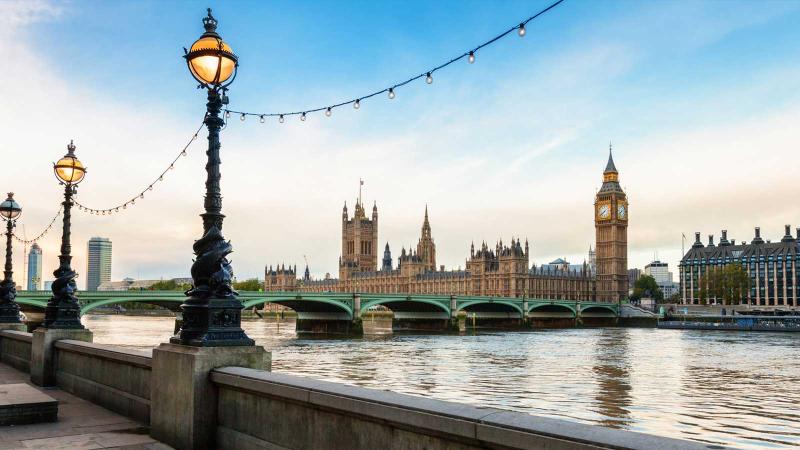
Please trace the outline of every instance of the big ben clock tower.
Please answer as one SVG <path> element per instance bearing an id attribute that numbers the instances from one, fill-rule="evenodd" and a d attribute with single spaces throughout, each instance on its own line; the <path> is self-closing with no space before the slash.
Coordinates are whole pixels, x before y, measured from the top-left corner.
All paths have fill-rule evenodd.
<path id="1" fill-rule="evenodd" d="M 628 205 L 626 195 L 619 184 L 618 174 L 609 146 L 609 159 L 603 174 L 603 183 L 595 198 L 596 256 L 597 265 L 596 284 L 597 301 L 610 302 L 616 302 L 626 297 L 628 293 L 627 258 L 627 243 Z"/>

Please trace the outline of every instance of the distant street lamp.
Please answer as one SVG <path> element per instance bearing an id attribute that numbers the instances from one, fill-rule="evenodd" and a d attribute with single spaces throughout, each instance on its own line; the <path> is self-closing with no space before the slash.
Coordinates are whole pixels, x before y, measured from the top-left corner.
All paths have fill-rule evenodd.
<path id="1" fill-rule="evenodd" d="M 229 45 L 225 43 L 216 31 L 217 23 L 209 7 L 207 17 L 203 19 L 205 31 L 184 55 L 191 75 L 200 83 L 198 87 L 207 89 L 207 114 L 204 122 L 208 129 L 207 173 L 203 220 L 204 235 L 193 246 L 196 258 L 191 268 L 192 288 L 186 292 L 188 299 L 182 304 L 183 320 L 180 330 L 170 343 L 194 346 L 254 346 L 254 341 L 247 336 L 241 326 L 241 310 L 243 306 L 232 286 L 233 270 L 226 256 L 233 251 L 231 244 L 224 239 L 221 232 L 224 216 L 221 212 L 222 202 L 220 183 L 220 146 L 219 133 L 224 121 L 219 117 L 223 105 L 228 103 L 227 88 L 235 78 L 238 66 L 238 59 Z"/>
<path id="2" fill-rule="evenodd" d="M 45 309 L 45 316 L 42 327 L 52 329 L 84 329 L 80 321 L 80 307 L 76 298 L 77 287 L 75 281 L 76 274 L 71 267 L 71 249 L 70 238 L 72 197 L 77 191 L 77 186 L 84 178 L 86 169 L 75 155 L 75 147 L 72 141 L 67 147 L 68 153 L 54 164 L 54 173 L 60 183 L 65 186 L 63 206 L 63 225 L 60 260 L 59 266 L 54 272 L 55 279 L 52 284 L 52 290 L 53 294 Z"/>
<path id="3" fill-rule="evenodd" d="M 13 198 L 14 193 L 8 193 L 8 197 L 4 202 L 0 203 L 0 216 L 7 222 L 6 235 L 6 246 L 4 279 L 0 284 L 0 322 L 5 324 L 10 323 L 17 324 L 21 323 L 19 315 L 19 305 L 15 302 L 16 294 L 16 286 L 13 280 L 12 251 L 12 242 L 13 230 L 20 215 L 22 210 L 20 205 Z"/>

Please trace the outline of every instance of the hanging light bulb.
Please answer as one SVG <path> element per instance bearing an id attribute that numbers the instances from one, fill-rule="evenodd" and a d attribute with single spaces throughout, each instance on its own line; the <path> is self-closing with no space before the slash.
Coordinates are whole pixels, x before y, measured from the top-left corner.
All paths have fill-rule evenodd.
<path id="1" fill-rule="evenodd" d="M 174 164 L 172 164 L 169 166 L 169 170 L 173 170 L 174 168 Z"/>
<path id="2" fill-rule="evenodd" d="M 264 115 L 261 115 L 260 118 L 260 123 L 263 123 L 261 124 L 265 123 L 265 119 Z"/>
<path id="3" fill-rule="evenodd" d="M 394 88 L 389 88 L 388 94 L 388 98 L 390 99 L 394 99 L 395 97 L 395 93 L 393 89 Z"/>
<path id="4" fill-rule="evenodd" d="M 328 117 L 330 117 L 332 113 L 331 109 L 329 106 L 326 110 L 325 115 Z"/>
<path id="5" fill-rule="evenodd" d="M 228 118 L 230 118 L 230 111 L 227 111 L 226 109 L 225 116 L 226 120 Z"/>
<path id="6" fill-rule="evenodd" d="M 520 23 L 518 31 L 518 35 L 521 37 L 524 37 L 526 33 L 525 25 L 524 23 Z"/>
<path id="7" fill-rule="evenodd" d="M 183 157 L 187 156 L 187 152 L 188 151 L 184 150 L 181 152 L 181 156 L 185 156 Z"/>
<path id="8" fill-rule="evenodd" d="M 163 176 L 162 174 L 159 178 L 159 181 L 163 181 Z"/>
<path id="9" fill-rule="evenodd" d="M 150 185 L 148 188 L 148 190 L 152 191 L 153 189 L 153 185 Z"/>
<path id="10" fill-rule="evenodd" d="M 144 193 L 141 193 L 139 197 L 141 199 L 145 198 L 144 197 Z"/>
<path id="11" fill-rule="evenodd" d="M 128 209 L 127 208 L 128 203 L 124 203 L 126 204 L 123 204 L 122 208 L 124 209 Z"/>
<path id="12" fill-rule="evenodd" d="M 119 207 L 116 207 L 115 210 L 115 212 L 119 212 Z"/>
<path id="13" fill-rule="evenodd" d="M 354 109 L 359 109 L 360 107 L 360 99 L 356 99 L 354 103 L 353 104 Z"/>
<path id="14" fill-rule="evenodd" d="M 240 120 L 242 121 L 246 121 L 245 120 L 246 117 L 244 113 L 243 112 L 240 116 Z"/>
<path id="15" fill-rule="evenodd" d="M 301 121 L 305 121 L 306 119 L 306 114 L 304 111 L 301 115 L 300 119 Z"/>
<path id="16" fill-rule="evenodd" d="M 469 54 L 468 60 L 470 64 L 471 64 L 475 62 L 475 58 L 474 51 L 470 51 Z"/>
<path id="17" fill-rule="evenodd" d="M 432 84 L 433 80 L 432 76 L 430 72 L 428 72 L 426 76 L 426 83 L 428 84 Z"/>
<path id="18" fill-rule="evenodd" d="M 279 117 L 279 121 L 280 123 L 284 123 L 284 116 L 282 113 Z"/>

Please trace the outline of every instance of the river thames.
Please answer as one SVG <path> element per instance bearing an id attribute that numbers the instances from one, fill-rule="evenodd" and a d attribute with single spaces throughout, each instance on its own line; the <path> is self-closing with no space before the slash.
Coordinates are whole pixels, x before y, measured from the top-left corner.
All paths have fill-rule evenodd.
<path id="1" fill-rule="evenodd" d="M 800 445 L 800 334 L 662 330 L 639 328 L 600 328 L 566 329 L 529 332 L 485 332 L 462 335 L 395 335 L 386 337 L 349 339 L 297 337 L 293 322 L 246 320 L 242 323 L 250 336 L 273 353 L 273 371 L 439 399 L 507 409 L 623 429 L 744 448 L 788 448 Z M 82 321 L 94 333 L 94 342 L 148 350 L 169 339 L 173 328 L 173 318 L 89 315 Z"/>

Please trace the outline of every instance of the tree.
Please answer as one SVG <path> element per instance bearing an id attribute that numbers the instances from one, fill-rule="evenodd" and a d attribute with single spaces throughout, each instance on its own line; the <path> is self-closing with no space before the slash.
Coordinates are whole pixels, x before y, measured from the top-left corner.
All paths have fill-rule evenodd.
<path id="1" fill-rule="evenodd" d="M 185 291 L 191 288 L 191 284 L 179 284 L 174 280 L 162 280 L 157 282 L 150 286 L 147 290 L 156 291 Z"/>
<path id="2" fill-rule="evenodd" d="M 247 291 L 259 291 L 263 290 L 263 283 L 259 280 L 255 278 L 243 281 L 239 282 L 234 282 L 233 285 L 234 289 L 238 290 Z"/>
<path id="3" fill-rule="evenodd" d="M 720 301 L 725 305 L 741 304 L 742 299 L 746 297 L 750 287 L 750 279 L 746 270 L 740 264 L 729 264 L 721 268 L 716 268 L 708 273 L 708 295 Z"/>
<path id="4" fill-rule="evenodd" d="M 648 275 L 643 275 L 635 282 L 633 292 L 630 298 L 633 300 L 639 300 L 645 297 L 649 297 L 659 301 L 663 300 L 663 293 L 653 277 Z"/>

